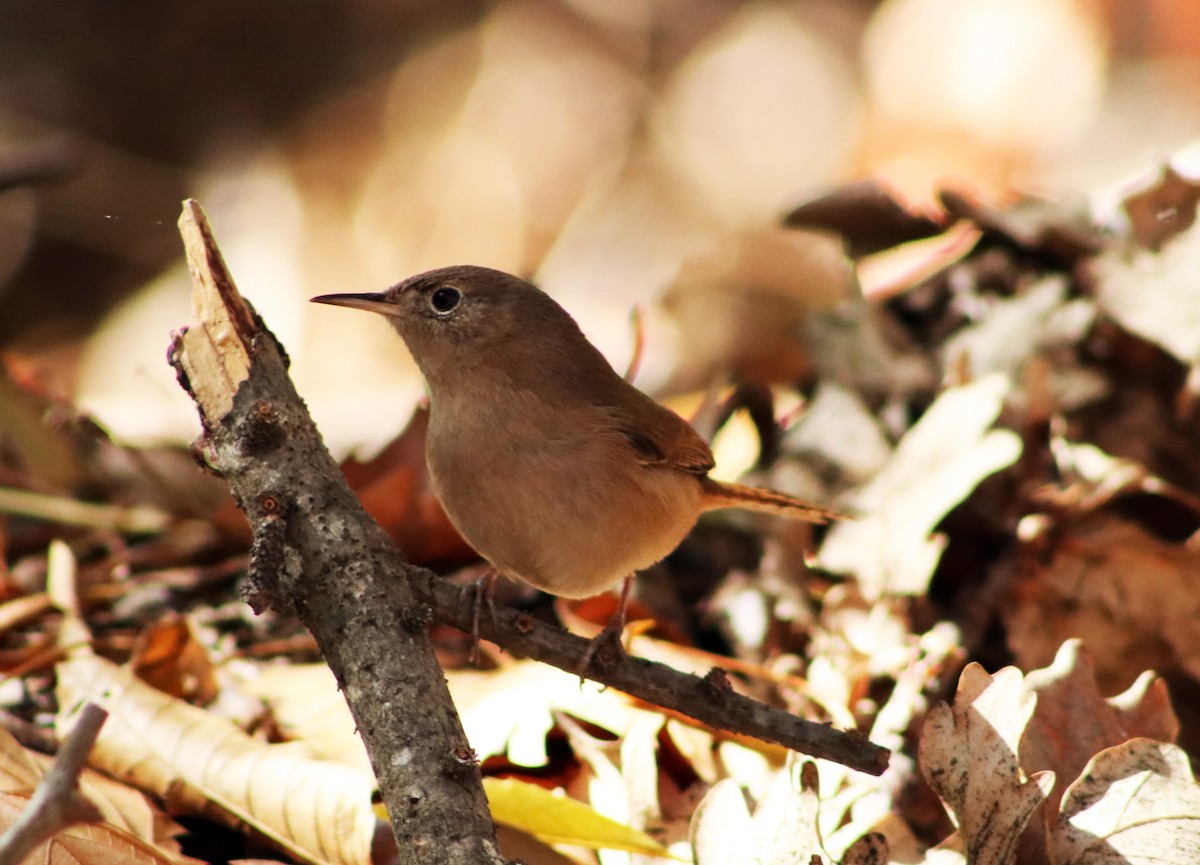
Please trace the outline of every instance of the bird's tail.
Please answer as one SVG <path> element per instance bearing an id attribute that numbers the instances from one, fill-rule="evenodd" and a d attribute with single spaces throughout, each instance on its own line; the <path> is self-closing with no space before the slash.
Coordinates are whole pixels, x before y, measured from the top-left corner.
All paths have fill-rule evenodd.
<path id="1" fill-rule="evenodd" d="M 822 524 L 835 520 L 844 519 L 848 516 L 778 492 L 745 485 L 720 482 L 710 478 L 703 478 L 701 482 L 703 488 L 702 511 L 726 508 L 742 508 L 779 515 L 787 518 Z"/>

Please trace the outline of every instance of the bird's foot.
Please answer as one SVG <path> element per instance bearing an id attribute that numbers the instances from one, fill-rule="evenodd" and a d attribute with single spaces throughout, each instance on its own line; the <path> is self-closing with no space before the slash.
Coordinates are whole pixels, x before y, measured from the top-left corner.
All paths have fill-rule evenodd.
<path id="1" fill-rule="evenodd" d="M 625 657 L 626 653 L 623 643 L 623 634 L 626 622 L 626 612 L 633 576 L 626 578 L 622 586 L 618 607 L 605 626 L 589 643 L 576 669 L 582 679 L 594 663 L 598 669 L 611 669 Z"/>
<path id="2" fill-rule="evenodd" d="M 590 641 L 577 667 L 577 672 L 582 679 L 593 665 L 598 669 L 611 669 L 627 655 L 623 644 L 624 616 L 619 617 L 621 622 L 617 622 L 618 616 L 614 616 L 601 632 Z"/>
<path id="3" fill-rule="evenodd" d="M 467 661 L 473 666 L 478 666 L 479 658 L 480 628 L 483 605 L 487 606 L 490 619 L 494 625 L 496 619 L 495 602 L 495 584 L 497 577 L 497 573 L 494 569 L 490 569 L 474 582 L 474 594 L 470 652 Z"/>

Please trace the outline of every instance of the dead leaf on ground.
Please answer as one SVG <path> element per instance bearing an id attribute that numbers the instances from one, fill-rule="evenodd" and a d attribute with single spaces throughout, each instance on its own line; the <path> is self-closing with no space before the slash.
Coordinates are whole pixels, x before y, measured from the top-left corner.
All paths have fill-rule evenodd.
<path id="1" fill-rule="evenodd" d="M 751 837 L 751 817 L 744 792 L 738 783 L 731 779 L 724 779 L 715 784 L 695 810 L 692 821 L 691 840 L 697 865 L 741 865 L 747 852 L 745 848 L 747 839 Z"/>
<path id="2" fill-rule="evenodd" d="M 460 670 L 446 671 L 449 685 L 470 743 L 481 761 L 500 754 L 516 765 L 533 767 L 547 764 L 546 735 L 555 725 L 555 712 L 563 712 L 620 736 L 641 716 L 661 723 L 661 715 L 632 706 L 627 697 L 612 689 L 600 690 L 587 684 L 581 689 L 579 677 L 533 661 L 520 661 L 493 671 Z M 264 666 L 257 675 L 243 682 L 246 692 L 266 700 L 283 728 L 291 735 L 301 739 L 323 757 L 361 766 L 366 757 L 343 699 L 326 665 Z"/>
<path id="3" fill-rule="evenodd" d="M 1048 366 L 1044 387 L 1048 390 L 1049 410 L 1060 411 L 1075 409 L 1110 393 L 1110 385 L 1097 371 L 1073 360 L 1073 348 L 1080 343 L 1091 327 L 1095 318 L 1095 306 L 1091 300 L 1070 298 L 1070 285 L 1064 276 L 1056 274 L 1043 279 L 1007 298 L 988 298 L 989 306 L 973 323 L 961 329 L 943 343 L 941 348 L 942 366 L 947 369 L 965 369 L 972 378 L 1000 371 L 1014 381 L 1026 379 L 1029 364 L 1055 351 L 1062 359 Z M 1035 397 L 1020 387 L 1009 396 L 1020 404 L 1026 404 Z"/>
<path id="4" fill-rule="evenodd" d="M 1188 367 L 1200 360 L 1200 292 L 1195 290 L 1200 277 L 1200 227 L 1193 225 L 1189 230 L 1172 238 L 1160 251 L 1144 250 L 1130 252 L 1113 248 L 1095 259 L 1092 265 L 1099 307 L 1127 330 L 1161 347 Z"/>
<path id="5" fill-rule="evenodd" d="M 883 427 L 860 393 L 835 383 L 822 383 L 805 406 L 803 414 L 786 431 L 782 445 L 784 452 L 814 454 L 836 465 L 840 473 L 852 483 L 862 483 L 874 476 L 886 463 L 891 453 L 891 446 Z"/>
<path id="6" fill-rule="evenodd" d="M 892 189 L 876 178 L 840 186 L 796 206 L 784 219 L 784 226 L 836 232 L 841 235 L 852 258 L 859 258 L 902 244 L 936 235 L 945 229 L 945 224 L 924 213 L 915 212 L 903 204 Z"/>
<path id="7" fill-rule="evenodd" d="M 875 253 L 857 261 L 857 273 L 864 297 L 874 300 L 893 298 L 935 279 L 965 259 L 978 244 L 981 234 L 979 229 L 967 222 L 956 222 L 942 234 L 926 239 L 913 241 Z"/>
<path id="8" fill-rule="evenodd" d="M 61 832 L 31 855 L 31 859 L 50 863 L 78 861 L 84 863 L 172 863 L 178 865 L 185 861 L 175 836 L 183 830 L 151 804 L 142 793 L 85 768 L 78 781 L 82 793 L 103 815 L 106 823 L 74 826 Z M 28 804 L 33 793 L 53 763 L 52 758 L 26 751 L 8 731 L 0 726 L 0 830 L 5 829 Z"/>
<path id="9" fill-rule="evenodd" d="M 244 821 L 304 861 L 342 865 L 368 865 L 377 824 L 370 802 L 375 785 L 372 776 L 332 762 L 314 760 L 297 745 L 269 745 L 251 738 L 228 721 L 157 691 L 125 670 L 97 656 L 81 654 L 58 665 L 59 733 L 69 730 L 78 706 L 91 699 L 110 713 L 90 757 L 91 764 L 143 790 L 169 800 L 178 810 Z"/>
<path id="10" fill-rule="evenodd" d="M 477 555 L 459 536 L 433 493 L 425 459 L 425 437 L 429 416 L 428 408 L 417 408 L 406 428 L 376 456 L 363 463 L 352 457 L 344 462 L 342 469 L 347 481 L 355 491 L 367 512 L 375 519 L 410 561 L 423 566 L 443 568 L 462 564 L 477 559 Z"/>
<path id="11" fill-rule="evenodd" d="M 1200 861 L 1200 787 L 1193 777 L 1188 755 L 1177 746 L 1143 739 L 1135 739 L 1098 753 L 1089 763 L 1080 778 L 1067 789 L 1058 821 L 1049 834 L 1049 851 L 1053 865 L 1126 865 L 1137 862 L 1188 865 Z"/>
<path id="12" fill-rule="evenodd" d="M 129 667 L 135 675 L 159 691 L 200 706 L 207 705 L 217 697 L 218 689 L 213 663 L 207 648 L 197 638 L 190 618 L 174 614 L 168 614 L 138 633 Z"/>
<path id="13" fill-rule="evenodd" d="M 962 672 L 953 707 L 941 703 L 932 708 L 921 733 L 919 763 L 924 774 L 954 817 L 971 865 L 1010 865 L 1016 844 L 1032 814 L 1054 787 L 1054 773 L 1040 772 L 1026 778 L 1019 768 L 1017 747 L 1034 711 L 1035 697 L 1023 691 L 1022 675 L 1016 668 L 1008 667 L 991 676 L 973 662 Z"/>
<path id="14" fill-rule="evenodd" d="M 1082 635 L 1095 663 L 1102 688 L 1124 688 L 1140 670 L 1181 668 L 1193 676 L 1200 675 L 1200 552 L 1183 543 L 1164 540 L 1142 526 L 1103 510 L 1058 526 L 1045 540 L 1051 547 L 1037 556 L 1024 556 L 1017 562 L 1018 575 L 1001 610 L 1010 648 L 1024 669 L 1048 664 L 1064 640 Z"/>
<path id="15" fill-rule="evenodd" d="M 183 862 L 198 862 L 198 860 L 182 860 L 177 856 L 158 850 L 133 836 L 104 824 L 87 824 L 73 826 L 57 834 L 39 846 L 23 861 L 43 863 L 47 865 L 179 865 Z M 12 823 L 28 800 L 0 793 L 0 826 L 6 827 Z"/>
<path id="16" fill-rule="evenodd" d="M 859 517 L 834 525 L 817 555 L 817 564 L 831 572 L 855 575 L 868 601 L 890 594 L 919 594 L 925 591 L 947 541 L 944 536 L 932 532 L 945 515 L 967 497 L 981 480 L 1011 465 L 1021 455 L 1021 440 L 1013 431 L 991 428 L 1003 406 L 1010 385 L 1003 376 L 996 375 L 944 391 L 899 443 L 887 465 L 877 476 L 848 500 L 847 507 Z"/>
<path id="17" fill-rule="evenodd" d="M 1055 812 L 1066 787 L 1079 777 L 1084 768 L 1099 752 L 1137 737 L 1143 737 L 1166 743 L 1174 741 L 1179 729 L 1179 723 L 1172 709 L 1164 681 L 1151 672 L 1145 672 L 1123 693 L 1107 699 L 1101 696 L 1090 657 L 1081 640 L 1067 640 L 1060 648 L 1051 666 L 1029 672 L 1024 679 L 1025 691 L 1037 695 L 1034 714 L 1021 740 L 1019 754 L 1021 767 L 1029 776 L 1046 769 L 1053 771 L 1057 781 L 1047 800 L 1047 812 Z"/>
<path id="18" fill-rule="evenodd" d="M 1082 195 L 1068 196 L 1053 200 L 1030 195 L 1025 196 L 1009 207 L 1002 209 L 983 201 L 973 194 L 962 189 L 944 188 L 939 193 L 940 201 L 950 216 L 974 222 L 988 236 L 1013 245 L 1024 252 L 1046 257 L 1068 266 L 1103 249 L 1107 241 L 1095 224 L 1086 200 Z"/>
<path id="19" fill-rule="evenodd" d="M 485 778 L 483 783 L 494 818 L 498 821 L 515 828 L 521 829 L 548 843 L 559 843 L 586 847 L 590 849 L 610 849 L 663 857 L 669 856 L 669 851 L 648 835 L 604 816 L 588 805 L 558 792 L 551 792 L 540 786 L 515 779 Z"/>
<path id="20" fill-rule="evenodd" d="M 692 821 L 691 837 L 697 865 L 790 865 L 798 863 L 831 863 L 835 861 L 826 850 L 821 837 L 821 804 L 817 764 L 793 756 L 786 768 L 778 772 L 751 817 L 742 788 L 727 778 L 712 788 L 697 808 Z M 887 843 L 880 835 L 871 834 L 850 844 L 842 861 L 857 863 L 887 862 Z"/>

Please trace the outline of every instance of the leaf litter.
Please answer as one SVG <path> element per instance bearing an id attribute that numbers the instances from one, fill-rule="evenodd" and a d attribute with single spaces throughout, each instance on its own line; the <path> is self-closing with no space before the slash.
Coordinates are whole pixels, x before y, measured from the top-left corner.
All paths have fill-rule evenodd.
<path id="1" fill-rule="evenodd" d="M 1194 184 L 1168 169 L 1158 183 L 1129 197 L 1127 227 L 1088 222 L 1074 204 L 1036 199 L 1008 207 L 947 191 L 942 214 L 906 217 L 874 187 L 794 211 L 793 223 L 829 230 L 879 218 L 845 243 L 872 260 L 902 250 L 906 264 L 890 271 L 888 291 L 802 312 L 808 360 L 788 348 L 789 383 L 764 385 L 777 406 L 808 405 L 782 420 L 776 459 L 753 466 L 765 484 L 800 484 L 856 517 L 815 538 L 792 536 L 779 524 L 714 515 L 645 579 L 650 626 L 634 638 L 631 651 L 702 672 L 724 657 L 735 687 L 811 718 L 856 728 L 895 751 L 890 770 L 879 780 L 713 731 L 528 661 L 492 654 L 482 670 L 451 669 L 448 677 L 502 821 L 525 833 L 526 861 L 639 861 L 665 855 L 701 862 L 1195 862 L 1200 795 L 1188 763 L 1200 744 L 1187 724 L 1200 667 L 1196 546 L 1200 517 L 1194 273 L 1200 272 Z M 315 862 L 381 862 L 367 760 L 330 676 L 288 616 L 249 616 L 234 595 L 247 537 L 210 476 L 160 474 L 174 457 L 115 444 L 47 398 L 9 365 L 0 407 L 18 422 L 5 429 L 4 484 L 61 500 L 98 504 L 86 520 L 14 501 L 5 506 L 0 663 L 19 677 L 0 687 L 0 700 L 16 732 L 69 722 L 86 696 L 113 712 L 91 760 L 113 790 L 138 790 L 88 842 L 96 861 L 181 861 L 168 815 L 241 827 L 251 852 Z M 415 561 L 453 572 L 470 558 L 428 496 L 420 419 L 373 463 L 347 463 L 346 472 Z M 37 779 L 30 750 L 4 738 L 6 810 L 14 812 Z M 446 628 L 432 633 L 446 666 L 461 667 L 466 641 Z M 555 616 L 555 606 L 518 586 L 500 592 L 540 616 Z M 84 792 L 98 803 L 119 797 L 85 777 Z M 952 253 L 924 238 L 956 231 Z M 543 810 L 555 828 L 526 818 Z"/>

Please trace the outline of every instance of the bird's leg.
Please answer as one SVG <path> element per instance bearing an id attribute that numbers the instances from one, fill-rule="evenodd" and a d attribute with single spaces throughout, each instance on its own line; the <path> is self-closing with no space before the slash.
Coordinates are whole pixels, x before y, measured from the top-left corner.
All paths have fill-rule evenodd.
<path id="1" fill-rule="evenodd" d="M 604 666 L 611 666 L 626 654 L 622 641 L 623 632 L 626 622 L 626 610 L 634 578 L 633 573 L 623 580 L 618 607 L 605 626 L 590 642 L 577 668 L 581 678 L 595 660 L 600 660 Z"/>
<path id="2" fill-rule="evenodd" d="M 495 623 L 495 605 L 494 598 L 497 573 L 494 568 L 489 568 L 485 574 L 474 581 L 474 592 L 472 626 L 471 635 L 472 641 L 468 661 L 472 666 L 477 666 L 479 658 L 480 628 L 482 608 L 486 602 L 491 620 Z"/>

